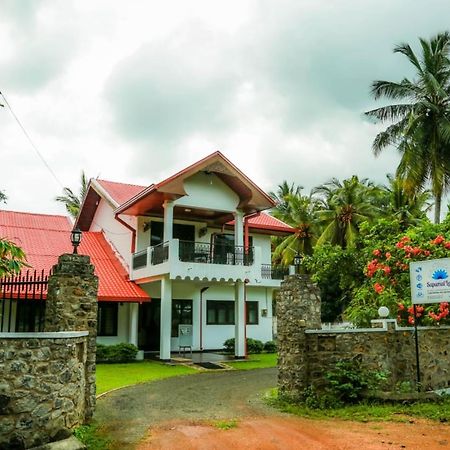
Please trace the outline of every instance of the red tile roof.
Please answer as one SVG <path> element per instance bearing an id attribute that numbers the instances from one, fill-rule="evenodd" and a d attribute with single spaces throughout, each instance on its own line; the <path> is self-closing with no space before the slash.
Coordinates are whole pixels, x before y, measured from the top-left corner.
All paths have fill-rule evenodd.
<path id="1" fill-rule="evenodd" d="M 70 240 L 72 225 L 66 216 L 58 216 L 24 213 L 0 210 L 0 237 L 5 237 L 13 241 L 24 250 L 27 256 L 27 260 L 33 270 L 48 272 L 58 260 L 58 256 L 64 253 L 72 253 L 72 246 Z M 99 289 L 98 296 L 100 301 L 144 301 L 150 298 L 138 285 L 128 280 L 126 271 L 101 232 L 84 232 L 78 253 L 90 255 L 92 263 L 95 267 L 95 272 L 99 279 Z"/>
<path id="2" fill-rule="evenodd" d="M 251 216 L 246 220 L 250 229 L 259 230 L 279 232 L 288 233 L 295 233 L 296 229 L 291 226 L 272 216 L 266 213 L 262 212 Z M 234 225 L 234 219 L 226 224 L 231 226 Z"/>
<path id="3" fill-rule="evenodd" d="M 114 182 L 105 180 L 97 179 L 98 184 L 111 196 L 113 200 L 117 202 L 120 205 L 133 197 L 146 188 L 148 186 L 143 186 Z"/>

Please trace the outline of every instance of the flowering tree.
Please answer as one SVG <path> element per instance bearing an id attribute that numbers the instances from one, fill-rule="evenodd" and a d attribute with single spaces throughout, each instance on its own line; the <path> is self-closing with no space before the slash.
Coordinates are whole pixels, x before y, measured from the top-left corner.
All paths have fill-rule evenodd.
<path id="1" fill-rule="evenodd" d="M 377 309 L 381 306 L 387 306 L 391 312 L 396 314 L 398 322 L 403 325 L 418 323 L 425 325 L 438 324 L 450 324 L 449 303 L 433 304 L 422 306 L 417 306 L 415 315 L 411 304 L 409 266 L 409 262 L 450 257 L 450 240 L 444 237 L 449 231 L 449 220 L 440 225 L 426 224 L 415 228 L 411 228 L 403 234 L 380 233 L 381 229 L 376 230 L 372 235 L 368 234 L 366 242 L 366 252 L 369 257 L 364 272 L 367 280 L 355 291 L 354 297 L 347 311 L 347 317 L 358 325 L 368 325 L 371 319 L 377 316 Z M 386 221 L 380 228 L 388 226 Z"/>

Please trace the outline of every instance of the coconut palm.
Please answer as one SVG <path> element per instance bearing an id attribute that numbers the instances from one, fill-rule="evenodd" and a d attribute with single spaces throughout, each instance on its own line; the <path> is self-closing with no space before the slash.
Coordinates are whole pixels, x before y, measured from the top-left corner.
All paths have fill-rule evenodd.
<path id="1" fill-rule="evenodd" d="M 288 213 L 284 212 L 282 217 L 285 222 L 295 228 L 295 233 L 281 240 L 276 247 L 273 253 L 273 260 L 280 261 L 284 265 L 288 265 L 292 263 L 293 259 L 296 254 L 309 255 L 313 254 L 313 247 L 317 239 L 317 202 L 309 196 L 301 195 L 299 187 L 296 194 L 289 194 L 284 197 L 287 206 L 286 210 Z M 277 207 L 273 215 L 276 216 Z"/>
<path id="2" fill-rule="evenodd" d="M 388 186 L 384 187 L 380 201 L 382 210 L 382 214 L 392 218 L 398 219 L 401 225 L 405 229 L 412 225 L 418 225 L 422 220 L 426 219 L 426 214 L 432 207 L 431 199 L 432 195 L 429 190 L 412 190 L 408 185 L 407 181 L 399 177 L 388 174 Z"/>
<path id="3" fill-rule="evenodd" d="M 83 170 L 80 179 L 80 184 L 81 184 L 79 193 L 77 196 L 71 189 L 67 187 L 63 188 L 64 195 L 55 197 L 55 200 L 64 204 L 68 213 L 69 213 L 71 217 L 76 218 L 78 214 L 86 194 L 89 181 L 85 174 Z"/>
<path id="4" fill-rule="evenodd" d="M 0 203 L 2 202 L 6 203 L 7 198 L 6 194 L 2 191 L 0 191 Z"/>
<path id="5" fill-rule="evenodd" d="M 313 189 L 312 194 L 322 203 L 322 208 L 318 212 L 319 222 L 322 226 L 322 233 L 317 241 L 317 245 L 328 243 L 335 245 L 339 245 L 343 248 L 352 247 L 355 245 L 356 239 L 359 233 L 359 227 L 362 222 L 374 219 L 379 213 L 379 209 L 377 206 L 377 200 L 380 195 L 380 188 L 366 179 L 361 180 L 355 175 L 341 183 L 338 179 L 334 178 L 330 181 Z"/>
<path id="6" fill-rule="evenodd" d="M 276 201 L 277 205 L 272 212 L 274 216 L 284 221 L 289 220 L 290 214 L 290 203 L 288 198 L 292 196 L 301 196 L 302 186 L 296 185 L 294 183 L 290 184 L 285 180 L 277 186 L 277 191 L 275 192 L 272 191 L 268 194 Z"/>
<path id="7" fill-rule="evenodd" d="M 375 99 L 386 98 L 396 103 L 366 112 L 366 115 L 384 123 L 391 123 L 388 127 L 377 135 L 372 146 L 375 156 L 381 153 L 387 146 L 395 145 L 402 156 L 396 173 L 403 178 L 416 190 L 422 190 L 426 184 L 430 183 L 435 202 L 435 222 L 439 224 L 442 197 L 450 185 L 450 62 L 449 58 L 450 44 L 450 34 L 446 32 L 437 35 L 430 40 L 420 39 L 421 53 L 418 57 L 407 43 L 395 47 L 394 52 L 404 55 L 413 66 L 415 71 L 415 79 L 404 78 L 401 82 L 374 81 L 372 85 L 372 94 Z"/>

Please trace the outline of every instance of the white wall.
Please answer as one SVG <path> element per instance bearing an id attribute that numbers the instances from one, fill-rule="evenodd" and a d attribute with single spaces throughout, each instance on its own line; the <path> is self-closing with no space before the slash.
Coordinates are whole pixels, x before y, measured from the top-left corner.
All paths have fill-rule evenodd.
<path id="1" fill-rule="evenodd" d="M 224 183 L 214 174 L 207 174 L 200 172 L 184 181 L 184 188 L 187 195 L 180 198 L 174 201 L 175 206 L 181 206 L 232 212 L 235 211 L 240 201 L 239 196 Z"/>
<path id="2" fill-rule="evenodd" d="M 113 207 L 108 202 L 103 199 L 100 199 L 99 203 L 90 228 L 90 231 L 103 231 L 108 241 L 110 241 L 121 256 L 126 264 L 130 267 L 131 257 L 131 246 L 132 232 L 114 218 Z M 119 217 L 135 229 L 136 226 L 136 218 L 131 216 L 121 216 Z"/>
<path id="3" fill-rule="evenodd" d="M 118 325 L 117 336 L 97 336 L 97 343 L 107 345 L 113 345 L 121 343 L 129 343 L 129 322 L 130 324 L 129 316 L 129 303 L 119 303 L 118 308 Z"/>

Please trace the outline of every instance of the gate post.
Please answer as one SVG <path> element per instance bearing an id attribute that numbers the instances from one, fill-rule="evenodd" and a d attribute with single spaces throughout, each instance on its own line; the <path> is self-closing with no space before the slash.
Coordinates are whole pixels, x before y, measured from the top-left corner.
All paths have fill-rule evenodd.
<path id="1" fill-rule="evenodd" d="M 279 368 L 278 377 L 279 394 L 294 399 L 298 398 L 309 384 L 308 363 L 308 354 L 306 329 L 321 329 L 321 306 L 320 291 L 316 284 L 312 283 L 309 275 L 289 275 L 281 284 L 281 289 L 277 298 L 278 364 Z"/>
<path id="2" fill-rule="evenodd" d="M 64 254 L 59 257 L 58 262 L 53 268 L 48 283 L 44 331 L 89 331 L 87 346 L 85 372 L 85 421 L 91 419 L 94 413 L 96 397 L 95 370 L 96 356 L 97 316 L 98 302 L 97 304 L 98 278 L 94 273 L 94 266 L 90 264 L 90 256 L 74 254 Z"/>

